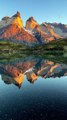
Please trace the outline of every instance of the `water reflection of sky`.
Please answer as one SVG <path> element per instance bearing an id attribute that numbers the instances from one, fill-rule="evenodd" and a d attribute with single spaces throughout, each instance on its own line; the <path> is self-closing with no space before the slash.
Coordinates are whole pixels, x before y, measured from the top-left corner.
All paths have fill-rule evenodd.
<path id="1" fill-rule="evenodd" d="M 52 78 L 48 79 L 50 78 L 45 79 L 40 77 L 34 84 L 30 84 L 25 77 L 25 80 L 21 88 L 22 89 L 20 89 L 14 85 L 12 84 L 13 85 L 9 85 L 5 84 L 0 78 L 0 114 L 3 119 L 4 120 L 8 119 L 6 118 L 10 118 L 9 120 L 12 118 L 17 118 L 15 119 L 20 118 L 17 116 L 21 116 L 22 113 L 22 116 L 26 115 L 29 117 L 31 117 L 32 119 L 32 115 L 30 113 L 30 111 L 33 112 L 33 116 L 38 118 L 39 115 L 42 114 L 42 117 L 46 117 L 44 116 L 45 114 L 49 115 L 49 111 L 51 110 L 55 110 L 53 112 L 55 118 L 55 111 L 61 112 L 65 109 L 66 111 L 67 101 L 66 103 L 67 99 L 67 77 L 56 78 Z M 29 114 L 30 114 L 30 116 L 27 115 Z M 39 112 L 36 111 L 39 110 Z M 6 119 L 4 119 L 5 116 Z M 18 115 L 17 113 L 18 110 Z M 50 116 L 52 113 L 51 111 L 51 113 Z M 9 113 L 10 111 L 10 115 Z M 25 116 L 24 118 L 26 118 Z M 22 112 L 19 112 L 20 111 Z"/>

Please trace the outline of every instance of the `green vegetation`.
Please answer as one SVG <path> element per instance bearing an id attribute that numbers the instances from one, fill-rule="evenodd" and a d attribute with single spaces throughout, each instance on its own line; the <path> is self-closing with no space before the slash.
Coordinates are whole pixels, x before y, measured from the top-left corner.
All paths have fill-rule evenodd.
<path id="1" fill-rule="evenodd" d="M 0 44 L 0 51 L 5 51 L 9 52 L 9 51 L 13 52 L 14 50 L 14 52 L 20 50 L 22 49 L 20 48 L 25 49 L 25 46 L 21 44 L 19 44 L 12 42 L 5 41 L 1 41 Z"/>
<path id="2" fill-rule="evenodd" d="M 64 40 L 60 39 L 62 40 L 57 40 L 47 43 L 49 44 L 35 45 L 34 47 L 28 46 L 26 46 L 20 43 L 20 44 L 15 43 L 13 42 L 9 42 L 5 40 L 6 41 L 1 41 L 0 44 L 0 52 L 3 51 L 11 52 L 9 51 L 14 52 L 20 51 L 21 53 L 21 51 L 24 52 L 25 50 L 30 52 L 34 51 L 33 52 L 37 51 L 37 52 L 41 51 L 45 52 L 43 51 L 54 51 L 52 50 L 56 51 L 60 50 L 58 51 L 67 51 L 67 39 L 62 39 Z"/>
<path id="3" fill-rule="evenodd" d="M 30 55 L 34 54 L 35 55 L 40 55 L 38 56 L 42 55 L 40 56 L 49 55 L 58 55 L 56 54 L 61 55 L 67 52 L 67 39 L 62 39 L 64 40 L 59 40 L 53 41 L 47 44 L 39 45 L 33 46 L 35 47 L 27 46 L 26 46 L 22 44 L 18 44 L 13 42 L 3 41 L 0 42 L 0 57 L 1 59 L 5 57 L 8 58 L 8 57 L 17 56 L 22 56 L 22 54 Z"/>
<path id="4" fill-rule="evenodd" d="M 51 61 L 53 60 L 55 62 L 67 63 L 67 40 L 65 39 L 63 40 L 53 41 L 48 44 L 44 45 L 38 45 L 33 47 L 29 46 L 21 45 L 23 44 L 18 44 L 13 42 L 1 41 L 0 44 L 0 62 L 4 62 L 8 61 L 8 62 L 13 60 L 27 57 L 34 55 L 32 56 L 37 57 L 51 60 Z"/>
<path id="5" fill-rule="evenodd" d="M 61 39 L 59 40 L 57 40 L 49 42 L 48 44 L 38 45 L 32 48 L 32 50 L 37 51 L 35 50 L 42 51 L 49 51 L 53 52 L 53 50 L 57 52 L 58 51 L 67 51 L 67 39 L 62 39 L 64 40 Z"/>

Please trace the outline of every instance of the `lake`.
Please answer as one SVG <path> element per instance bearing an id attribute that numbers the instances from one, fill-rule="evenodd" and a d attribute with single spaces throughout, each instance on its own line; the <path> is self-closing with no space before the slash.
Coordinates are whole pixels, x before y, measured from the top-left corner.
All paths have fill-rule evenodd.
<path id="1" fill-rule="evenodd" d="M 52 57 L 45 58 L 34 56 L 26 56 L 24 57 L 19 58 L 12 60 L 14 59 L 6 60 L 7 59 L 0 60 L 0 120 L 51 120 L 49 119 L 55 120 L 59 120 L 61 117 L 61 120 L 67 120 L 66 118 L 67 116 L 67 67 L 66 58 L 63 59 L 61 56 L 60 60 L 58 56 L 54 56 L 53 60 Z"/>

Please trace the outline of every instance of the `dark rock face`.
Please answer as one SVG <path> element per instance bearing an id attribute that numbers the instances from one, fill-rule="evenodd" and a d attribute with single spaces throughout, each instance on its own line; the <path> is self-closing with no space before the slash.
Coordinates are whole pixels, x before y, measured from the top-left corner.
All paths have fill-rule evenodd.
<path id="1" fill-rule="evenodd" d="M 6 20 L 5 21 L 11 18 L 7 16 L 6 15 L 3 19 L 2 17 L 2 20 Z"/>
<path id="2" fill-rule="evenodd" d="M 31 22 L 34 21 L 36 22 L 33 17 L 30 17 L 27 21 Z"/>
<path id="3" fill-rule="evenodd" d="M 20 17 L 21 18 L 20 12 L 17 11 L 17 13 L 11 17 Z"/>

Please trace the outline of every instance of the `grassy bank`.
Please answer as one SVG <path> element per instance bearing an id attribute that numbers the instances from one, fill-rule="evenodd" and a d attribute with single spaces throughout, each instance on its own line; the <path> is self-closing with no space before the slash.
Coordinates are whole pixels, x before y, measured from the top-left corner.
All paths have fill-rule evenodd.
<path id="1" fill-rule="evenodd" d="M 3 41 L 3 39 L 0 43 L 0 55 L 1 57 L 6 56 L 4 57 L 13 56 L 15 54 L 21 56 L 23 54 L 25 54 L 30 55 L 28 54 L 32 55 L 30 54 L 40 55 L 40 53 L 43 57 L 45 53 L 46 54 L 50 55 L 50 54 L 54 55 L 58 54 L 59 55 L 60 54 L 61 55 L 65 53 L 66 51 L 67 53 L 67 39 L 62 39 L 64 40 L 59 40 L 53 41 L 47 44 L 39 45 L 33 46 L 35 47 L 28 46 L 22 45 L 24 44 L 18 44 L 13 42 Z"/>

